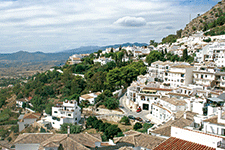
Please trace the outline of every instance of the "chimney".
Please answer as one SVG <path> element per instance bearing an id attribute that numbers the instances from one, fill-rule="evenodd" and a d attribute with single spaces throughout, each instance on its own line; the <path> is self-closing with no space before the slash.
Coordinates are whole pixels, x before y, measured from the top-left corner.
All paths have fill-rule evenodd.
<path id="1" fill-rule="evenodd" d="M 70 126 L 67 126 L 67 134 L 70 134 Z"/>
<path id="2" fill-rule="evenodd" d="M 172 114 L 172 120 L 175 120 L 176 118 L 175 114 Z"/>
<path id="3" fill-rule="evenodd" d="M 220 107 L 218 107 L 218 120 L 217 120 L 219 124 L 221 117 L 222 119 L 222 108 Z"/>
<path id="4" fill-rule="evenodd" d="M 186 113 L 185 111 L 183 118 L 184 117 L 185 120 L 186 118 Z"/>
<path id="5" fill-rule="evenodd" d="M 208 98 L 209 94 L 207 90 L 206 94 L 206 98 Z"/>

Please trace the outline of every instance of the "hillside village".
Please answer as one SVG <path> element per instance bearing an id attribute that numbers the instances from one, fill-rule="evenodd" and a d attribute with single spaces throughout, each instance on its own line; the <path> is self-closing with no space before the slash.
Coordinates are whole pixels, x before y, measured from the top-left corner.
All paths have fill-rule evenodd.
<path id="1" fill-rule="evenodd" d="M 148 46 L 131 46 L 115 48 L 111 47 L 89 54 L 75 54 L 69 57 L 65 65 L 52 67 L 51 69 L 27 78 L 22 83 L 11 84 L 4 88 L 0 89 L 0 135 L 1 139 L 0 145 L 3 150 L 86 150 L 168 150 L 172 149 L 203 150 L 221 150 L 225 149 L 225 65 L 225 34 L 208 35 L 213 28 L 199 31 L 199 27 L 192 33 L 181 33 L 182 37 L 178 36 L 174 39 L 164 38 L 167 42 L 156 43 L 153 39 Z M 223 7 L 224 0 L 214 8 Z M 188 25 L 183 32 L 187 32 Z"/>
<path id="2" fill-rule="evenodd" d="M 67 100 L 57 103 L 53 106 L 51 115 L 46 113 L 40 114 L 31 109 L 32 108 L 31 97 L 24 100 L 16 100 L 17 107 L 24 108 L 27 113 L 19 117 L 19 133 L 29 126 L 34 125 L 50 131 L 50 133 L 38 133 L 34 134 L 28 133 L 24 133 L 19 135 L 14 142 L 16 149 L 28 148 L 36 143 L 40 143 L 39 148 L 58 147 L 66 143 L 72 147 L 75 145 L 87 149 L 92 149 L 97 147 L 97 149 L 169 149 L 172 145 L 180 149 L 184 148 L 191 149 L 225 149 L 225 144 L 224 140 L 225 130 L 224 106 L 225 98 L 224 90 L 225 86 L 225 75 L 224 71 L 225 63 L 224 59 L 225 53 L 225 36 L 204 36 L 203 32 L 199 32 L 188 37 L 177 39 L 177 41 L 171 44 L 160 44 L 155 47 L 152 45 L 141 47 L 128 47 L 110 48 L 94 53 L 96 57 L 93 62 L 102 66 L 112 62 L 116 63 L 117 59 L 121 59 L 121 62 L 133 61 L 134 62 L 143 61 L 147 68 L 145 74 L 137 76 L 137 80 L 135 80 L 129 85 L 125 91 L 123 86 L 112 94 L 117 95 L 119 99 L 119 107 L 120 111 L 112 110 L 102 107 L 96 108 L 97 98 L 105 91 L 91 92 L 81 95 L 78 99 L 79 103 L 89 103 L 88 107 L 83 107 L 82 110 L 75 100 Z M 70 133 L 70 128 L 65 129 L 67 134 L 60 134 L 52 132 L 52 129 L 59 130 L 63 124 L 68 123 L 84 126 L 83 118 L 87 118 L 86 123 L 91 119 L 88 115 L 95 116 L 99 119 L 111 121 L 120 121 L 125 115 L 135 127 L 137 123 L 150 125 L 144 132 L 132 131 L 123 131 L 123 136 L 110 138 L 108 142 L 103 142 L 101 136 L 97 133 L 94 135 L 87 133 L 80 133 L 76 135 Z M 165 58 L 170 55 L 180 58 L 184 57 L 186 51 L 186 55 L 194 58 L 193 62 L 177 61 L 178 60 L 171 61 L 167 59 L 150 62 L 146 59 L 154 53 L 163 54 Z M 68 58 L 68 65 L 76 65 L 82 63 L 83 59 L 91 54 L 76 54 Z M 98 134 L 98 138 L 91 139 L 92 145 L 77 140 L 78 137 L 83 137 L 84 135 L 93 138 Z M 122 58 L 117 58 L 106 54 L 124 52 Z M 44 136 L 39 140 L 26 140 L 26 138 L 32 139 L 39 136 Z M 50 69 L 64 75 L 63 70 L 57 69 Z M 22 105 L 25 101 L 31 107 L 27 108 Z M 82 79 L 86 77 L 81 74 L 74 74 L 74 76 L 81 76 Z M 58 141 L 52 141 L 55 137 L 59 137 Z M 212 41 L 205 41 L 210 38 Z M 77 141 L 82 143 L 77 145 Z M 135 141 L 128 140 L 133 138 Z M 45 139 L 50 142 L 45 142 Z M 76 143 L 70 142 L 70 140 Z"/>

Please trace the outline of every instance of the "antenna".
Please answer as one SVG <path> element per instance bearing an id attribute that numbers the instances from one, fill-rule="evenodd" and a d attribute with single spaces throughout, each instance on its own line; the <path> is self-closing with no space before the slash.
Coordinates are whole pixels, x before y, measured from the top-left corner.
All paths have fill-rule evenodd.
<path id="1" fill-rule="evenodd" d="M 191 13 L 189 17 L 189 22 L 191 22 Z"/>

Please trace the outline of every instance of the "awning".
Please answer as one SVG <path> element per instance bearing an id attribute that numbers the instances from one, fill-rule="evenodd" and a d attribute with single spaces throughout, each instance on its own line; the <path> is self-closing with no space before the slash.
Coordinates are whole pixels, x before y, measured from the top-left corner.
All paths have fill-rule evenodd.
<path id="1" fill-rule="evenodd" d="M 148 92 L 158 92 L 155 90 L 150 90 L 144 89 L 141 91 Z"/>
<path id="2" fill-rule="evenodd" d="M 215 102 L 223 102 L 225 101 L 219 98 L 208 98 L 208 100 Z"/>

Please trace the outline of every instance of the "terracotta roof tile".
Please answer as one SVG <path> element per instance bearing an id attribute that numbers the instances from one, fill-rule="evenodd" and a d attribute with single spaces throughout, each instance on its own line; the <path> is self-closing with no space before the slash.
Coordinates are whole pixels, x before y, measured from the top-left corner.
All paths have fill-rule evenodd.
<path id="1" fill-rule="evenodd" d="M 29 114 L 25 114 L 23 118 L 24 119 L 38 119 L 42 116 L 41 115 L 40 113 L 27 113 Z"/>
<path id="2" fill-rule="evenodd" d="M 182 106 L 187 104 L 186 101 L 182 100 L 179 100 L 176 98 L 162 97 L 161 100 L 165 101 L 176 106 Z"/>
<path id="3" fill-rule="evenodd" d="M 177 149 L 182 150 L 191 150 L 195 149 L 195 150 L 199 149 L 204 150 L 217 150 L 214 148 L 203 145 L 187 141 L 179 139 L 174 137 L 171 137 L 153 149 L 154 150 L 173 150 Z"/>
<path id="4" fill-rule="evenodd" d="M 140 133 L 140 134 L 129 135 L 124 137 L 114 138 L 114 143 L 128 143 L 132 144 L 136 147 L 138 147 L 138 146 L 150 149 L 152 149 L 164 141 L 166 140 L 163 138 L 150 135 Z"/>

